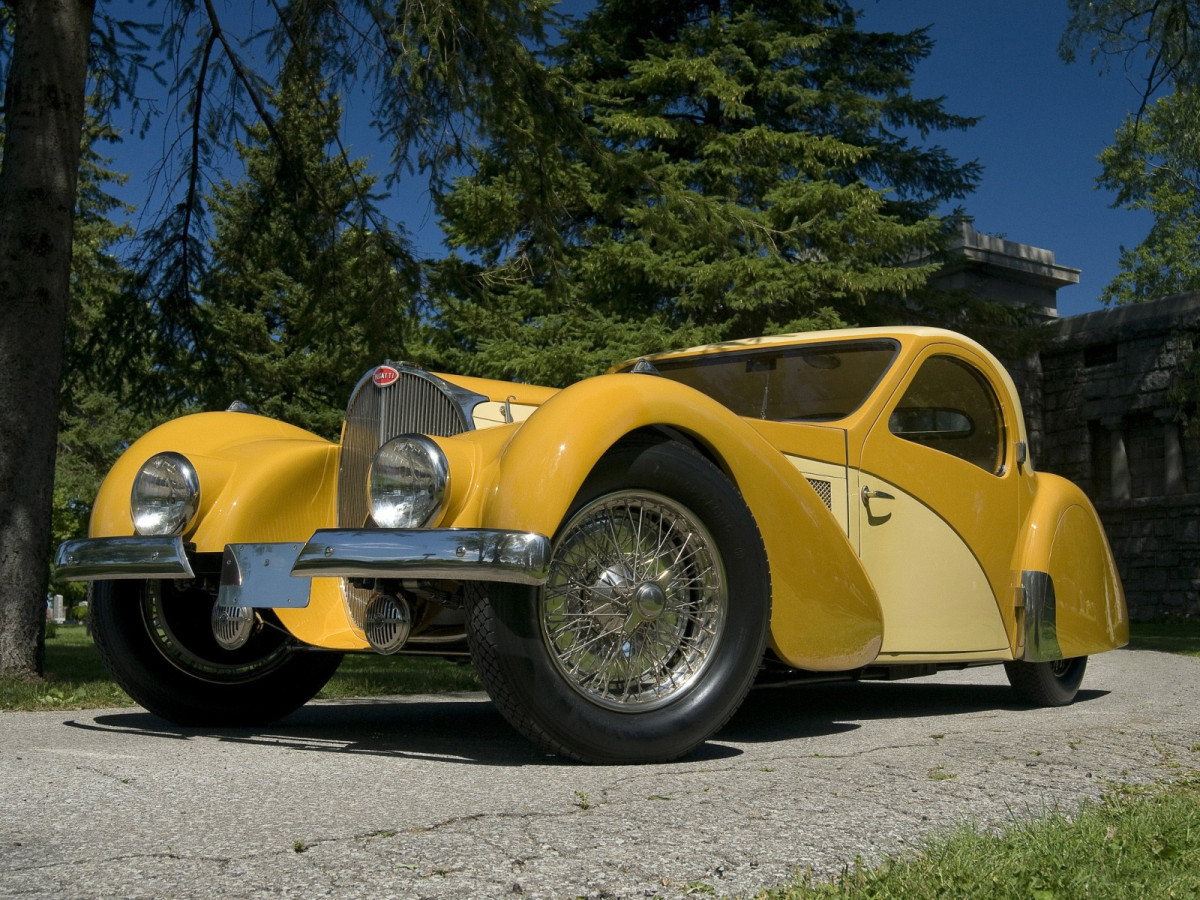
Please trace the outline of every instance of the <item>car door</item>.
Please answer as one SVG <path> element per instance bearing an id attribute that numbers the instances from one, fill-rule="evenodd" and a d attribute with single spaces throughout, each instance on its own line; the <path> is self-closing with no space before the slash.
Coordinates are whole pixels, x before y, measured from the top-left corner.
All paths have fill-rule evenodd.
<path id="1" fill-rule="evenodd" d="M 1017 467 L 1013 465 L 1016 411 L 1006 392 L 998 393 L 987 373 L 989 364 L 956 345 L 934 344 L 919 355 L 863 439 L 858 477 L 858 533 L 861 559 L 877 590 L 884 613 L 884 640 L 881 657 L 914 661 L 921 657 L 995 658 L 1007 655 L 1011 643 L 998 604 L 1010 595 L 1012 546 L 1018 525 Z"/>

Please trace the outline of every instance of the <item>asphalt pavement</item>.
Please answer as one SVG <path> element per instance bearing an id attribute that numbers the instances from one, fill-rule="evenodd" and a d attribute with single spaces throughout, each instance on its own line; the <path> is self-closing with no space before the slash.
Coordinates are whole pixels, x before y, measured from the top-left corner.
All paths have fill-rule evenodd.
<path id="1" fill-rule="evenodd" d="M 1092 659 L 1077 703 L 1064 709 L 1023 709 L 1014 704 L 1000 667 L 891 683 L 828 684 L 757 690 L 723 732 L 685 760 L 666 765 L 589 767 L 543 755 L 510 730 L 483 694 L 314 702 L 270 729 L 206 731 L 178 728 L 139 709 L 0 714 L 0 897 L 73 898 L 627 898 L 752 895 L 806 869 L 822 875 L 918 848 L 922 840 L 966 822 L 991 828 L 1054 810 L 1068 812 L 1117 783 L 1152 783 L 1200 766 L 1200 659 L 1124 649 Z"/>

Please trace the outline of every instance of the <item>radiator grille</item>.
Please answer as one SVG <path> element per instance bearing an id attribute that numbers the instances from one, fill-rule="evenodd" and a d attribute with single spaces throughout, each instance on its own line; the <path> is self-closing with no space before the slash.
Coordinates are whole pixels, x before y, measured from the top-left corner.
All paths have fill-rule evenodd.
<path id="1" fill-rule="evenodd" d="M 368 470 L 373 456 L 382 444 L 401 434 L 416 433 L 437 436 L 451 436 L 471 429 L 470 409 L 487 398 L 453 386 L 423 371 L 405 366 L 392 366 L 398 377 L 382 388 L 374 380 L 375 368 L 367 373 L 356 387 L 348 405 L 342 435 L 338 482 L 338 526 L 344 528 L 369 528 L 369 503 L 366 490 Z M 343 579 L 343 588 L 348 610 L 356 626 L 362 627 L 366 607 L 376 592 L 357 588 Z"/>
<path id="2" fill-rule="evenodd" d="M 832 483 L 827 480 L 814 478 L 806 476 L 807 480 L 827 507 L 832 509 Z"/>

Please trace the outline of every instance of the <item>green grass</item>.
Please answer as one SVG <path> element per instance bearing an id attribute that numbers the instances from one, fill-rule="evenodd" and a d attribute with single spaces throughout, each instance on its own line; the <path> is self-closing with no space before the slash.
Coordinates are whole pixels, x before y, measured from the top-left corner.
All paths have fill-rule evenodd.
<path id="1" fill-rule="evenodd" d="M 345 657 L 337 673 L 319 694 L 318 698 L 333 699 L 400 694 L 412 694 L 483 690 L 474 670 L 468 661 L 457 662 L 435 657 L 383 657 L 376 654 L 353 654 Z"/>
<path id="2" fill-rule="evenodd" d="M 1123 900 L 1130 897 L 1193 898 L 1200 896 L 1200 775 L 1194 773 L 1173 784 L 1140 790 L 1127 788 L 1111 792 L 1099 803 L 1085 805 L 1072 815 L 1055 814 L 1011 826 L 999 836 L 964 826 L 949 836 L 931 841 L 909 859 L 889 859 L 875 868 L 854 867 L 833 880 L 800 876 L 787 885 L 758 894 L 759 900 L 908 900 L 936 898 L 987 898 L 991 900 Z"/>
<path id="3" fill-rule="evenodd" d="M 1186 620 L 1177 620 L 1166 622 L 1134 624 L 1131 628 L 1131 638 L 1129 646 L 1133 649 L 1155 650 L 1191 656 L 1200 656 L 1200 621 Z"/>
<path id="4" fill-rule="evenodd" d="M 55 636 L 46 640 L 45 659 L 45 679 L 41 681 L 26 681 L 10 678 L 0 680 L 0 710 L 45 710 L 124 707 L 133 705 L 133 701 L 110 679 L 84 626 L 58 626 Z"/>

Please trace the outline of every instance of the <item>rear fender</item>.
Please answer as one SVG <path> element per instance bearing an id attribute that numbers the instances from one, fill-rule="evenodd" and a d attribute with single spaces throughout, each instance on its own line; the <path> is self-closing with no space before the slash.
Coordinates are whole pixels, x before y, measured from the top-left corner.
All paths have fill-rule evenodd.
<path id="1" fill-rule="evenodd" d="M 667 380 L 643 375 L 618 374 L 601 376 L 575 384 L 547 400 L 499 449 L 496 461 L 479 461 L 477 474 L 489 473 L 479 505 L 480 526 L 554 534 L 587 476 L 612 445 L 639 429 L 663 425 L 684 433 L 706 448 L 736 485 L 753 514 L 766 547 L 773 590 L 772 648 L 789 666 L 817 670 L 847 670 L 873 661 L 882 642 L 882 616 L 875 590 L 836 520 L 800 473 L 755 430 L 724 407 L 695 390 Z"/>
<path id="2" fill-rule="evenodd" d="M 1129 625 L 1124 593 L 1115 562 L 1097 513 L 1084 493 L 1070 481 L 1048 473 L 1038 473 L 1034 499 L 1024 526 L 1014 567 L 1021 578 L 1023 603 L 1016 635 L 1015 657 L 1032 662 L 1083 656 L 1118 648 L 1128 643 Z"/>

